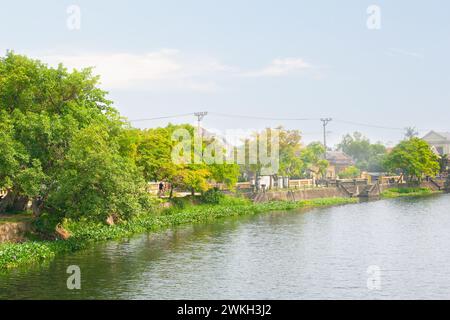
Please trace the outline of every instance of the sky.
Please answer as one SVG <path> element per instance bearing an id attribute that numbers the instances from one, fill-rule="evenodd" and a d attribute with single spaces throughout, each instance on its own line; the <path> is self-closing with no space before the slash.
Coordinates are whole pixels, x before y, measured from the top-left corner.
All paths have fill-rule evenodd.
<path id="1" fill-rule="evenodd" d="M 403 137 L 405 127 L 416 126 L 422 136 L 430 130 L 450 131 L 450 41 L 450 2 L 443 0 L 418 1 L 356 0 L 338 1 L 268 0 L 193 0 L 135 1 L 72 0 L 10 1 L 0 0 L 0 49 L 3 56 L 8 49 L 41 60 L 53 66 L 61 62 L 70 68 L 94 67 L 94 73 L 101 75 L 101 84 L 121 114 L 131 120 L 150 119 L 203 111 L 209 111 L 202 124 L 205 128 L 222 131 L 238 129 L 255 130 L 282 125 L 287 128 L 302 130 L 306 143 L 323 139 L 320 118 L 333 117 L 327 128 L 329 145 L 338 143 L 344 134 L 359 131 L 372 139 L 392 146 Z M 145 128 L 183 122 L 196 123 L 193 116 L 132 122 L 136 126 Z"/>

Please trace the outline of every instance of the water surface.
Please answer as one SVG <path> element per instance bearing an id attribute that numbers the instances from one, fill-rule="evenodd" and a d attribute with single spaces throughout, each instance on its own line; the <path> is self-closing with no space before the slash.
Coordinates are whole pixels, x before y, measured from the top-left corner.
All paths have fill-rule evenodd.
<path id="1" fill-rule="evenodd" d="M 256 299 L 450 299 L 450 194 L 425 198 L 384 200 L 330 208 L 315 209 L 307 212 L 283 212 L 223 220 L 211 224 L 187 226 L 156 234 L 142 235 L 125 241 L 103 243 L 86 250 L 58 257 L 49 264 L 26 271 L 15 271 L 7 275 L 0 275 L 0 299 Z M 71 265 L 78 265 L 81 269 L 82 290 L 67 290 L 67 269 Z M 366 272 L 371 265 L 380 269 L 380 281 L 368 288 L 367 282 L 370 275 Z"/>

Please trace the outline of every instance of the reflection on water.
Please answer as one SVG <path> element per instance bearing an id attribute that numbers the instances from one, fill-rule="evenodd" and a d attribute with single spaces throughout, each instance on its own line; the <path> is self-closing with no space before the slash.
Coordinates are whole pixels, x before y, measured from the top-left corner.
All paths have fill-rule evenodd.
<path id="1" fill-rule="evenodd" d="M 105 243 L 77 253 L 57 258 L 49 264 L 26 272 L 18 271 L 0 277 L 0 298 L 5 299 L 202 299 L 321 299 L 450 298 L 450 251 L 447 247 L 450 242 L 450 195 L 429 198 L 385 200 L 302 212 L 285 212 L 225 220 L 212 224 L 184 227 L 157 234 L 139 236 L 127 241 Z M 82 290 L 72 292 L 66 288 L 67 267 L 71 265 L 78 265 L 81 269 Z M 368 266 L 377 266 L 381 269 L 379 290 L 368 290 Z"/>

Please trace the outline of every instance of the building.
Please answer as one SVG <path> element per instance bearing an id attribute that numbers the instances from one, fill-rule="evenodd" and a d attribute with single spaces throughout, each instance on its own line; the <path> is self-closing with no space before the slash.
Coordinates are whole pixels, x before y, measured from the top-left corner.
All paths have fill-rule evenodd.
<path id="1" fill-rule="evenodd" d="M 329 166 L 327 170 L 326 177 L 326 178 L 331 179 L 336 179 L 340 173 L 350 166 L 354 166 L 355 164 L 352 158 L 343 152 L 339 151 L 327 151 L 326 155 L 326 159 L 329 163 Z"/>
<path id="2" fill-rule="evenodd" d="M 448 132 L 441 132 L 431 131 L 421 139 L 425 141 L 430 144 L 430 145 L 435 152 L 440 155 L 449 155 L 450 153 L 450 133 Z"/>
<path id="3" fill-rule="evenodd" d="M 277 177 L 270 175 L 261 175 L 263 176 L 259 176 L 259 180 L 257 181 L 254 179 L 251 180 L 252 185 L 253 185 L 258 189 L 269 190 L 274 188 L 279 189 L 288 188 L 289 186 L 289 179 L 288 177 L 278 176 Z"/>

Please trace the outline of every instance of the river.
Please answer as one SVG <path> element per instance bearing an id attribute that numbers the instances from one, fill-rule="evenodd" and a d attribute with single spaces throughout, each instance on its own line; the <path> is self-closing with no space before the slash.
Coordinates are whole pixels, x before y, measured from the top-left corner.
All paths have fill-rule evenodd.
<path id="1" fill-rule="evenodd" d="M 423 198 L 408 198 L 385 200 L 335 207 L 293 212 L 278 212 L 250 217 L 227 219 L 204 225 L 185 226 L 156 234 L 142 235 L 124 241 L 99 244 L 89 249 L 56 258 L 48 264 L 25 271 L 16 271 L 0 276 L 0 299 L 439 299 L 450 298 L 450 194 Z M 66 282 L 69 275 L 66 271 L 69 265 L 78 265 L 81 271 L 81 290 L 68 290 Z"/>

